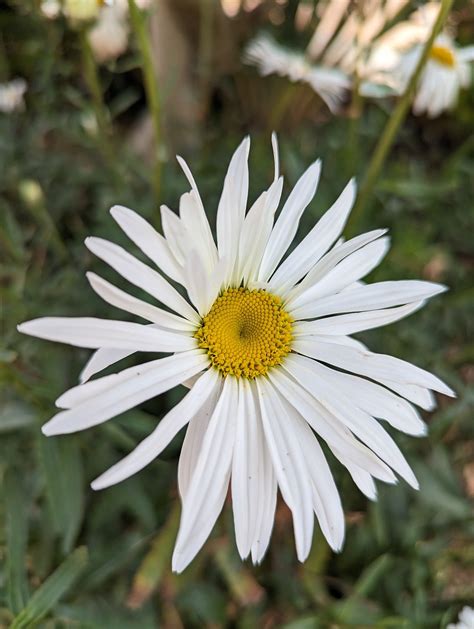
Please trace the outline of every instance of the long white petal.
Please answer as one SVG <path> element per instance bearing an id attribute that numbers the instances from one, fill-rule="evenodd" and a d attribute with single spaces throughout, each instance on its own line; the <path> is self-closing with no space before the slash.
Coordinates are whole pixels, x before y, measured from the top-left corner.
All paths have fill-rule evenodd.
<path id="1" fill-rule="evenodd" d="M 108 264 L 128 281 L 147 292 L 161 302 L 188 320 L 199 323 L 199 318 L 196 312 L 184 298 L 158 273 L 131 255 L 122 248 L 115 244 L 99 238 L 92 237 L 86 239 L 85 243 L 89 250 Z"/>
<path id="2" fill-rule="evenodd" d="M 113 349 L 109 348 L 100 348 L 93 353 L 84 367 L 80 374 L 79 379 L 80 383 L 85 383 L 94 375 L 121 360 L 135 353 L 134 351 Z"/>
<path id="3" fill-rule="evenodd" d="M 215 245 L 207 218 L 197 193 L 194 190 L 182 195 L 180 201 L 180 217 L 183 225 L 192 240 L 192 244 L 198 253 L 207 271 L 211 272 L 217 263 L 218 258 L 217 249 Z"/>
<path id="4" fill-rule="evenodd" d="M 91 483 L 92 489 L 97 490 L 116 484 L 133 475 L 145 467 L 163 451 L 175 436 L 203 406 L 212 394 L 213 390 L 218 387 L 218 376 L 215 370 L 210 369 L 205 372 L 181 401 L 162 418 L 155 430 L 136 447 L 132 452 L 110 468 Z"/>
<path id="5" fill-rule="evenodd" d="M 201 316 L 204 316 L 208 311 L 211 305 L 208 298 L 208 286 L 209 274 L 204 267 L 201 258 L 193 248 L 187 255 L 183 271 L 187 290 L 189 298 Z"/>
<path id="6" fill-rule="evenodd" d="M 348 429 L 341 425 L 331 413 L 302 387 L 280 370 L 274 370 L 268 375 L 278 389 L 295 409 L 299 412 L 318 435 L 326 441 L 331 448 L 337 448 L 349 462 L 359 466 L 377 478 L 389 483 L 396 482 L 396 478 L 390 468 L 377 457 L 372 451 L 355 439 Z"/>
<path id="7" fill-rule="evenodd" d="M 278 482 L 283 498 L 292 512 L 297 555 L 300 561 L 304 561 L 307 557 L 311 547 L 314 523 L 312 504 L 312 492 L 308 479 L 308 471 L 299 441 L 295 433 L 294 425 L 295 419 L 294 415 L 288 413 L 276 391 L 267 380 L 260 378 L 256 381 L 258 391 L 264 431 L 266 440 L 271 456 Z"/>
<path id="8" fill-rule="evenodd" d="M 383 326 L 399 320 L 417 311 L 426 303 L 422 301 L 389 309 L 346 314 L 329 317 L 312 321 L 299 321 L 294 324 L 292 332 L 294 336 L 317 335 L 346 335 L 353 334 L 358 332 Z"/>
<path id="9" fill-rule="evenodd" d="M 331 448 L 332 451 L 336 458 L 346 467 L 354 482 L 362 493 L 368 498 L 373 501 L 377 499 L 377 489 L 373 478 L 367 471 L 356 465 L 347 461 L 347 459 L 335 448 Z"/>
<path id="10" fill-rule="evenodd" d="M 321 162 L 319 160 L 310 166 L 300 178 L 291 192 L 278 218 L 268 241 L 259 272 L 258 280 L 264 282 L 268 280 L 290 245 L 296 233 L 301 215 L 314 197 L 319 180 L 321 168 Z"/>
<path id="11" fill-rule="evenodd" d="M 188 239 L 184 225 L 178 216 L 169 208 L 165 205 L 160 206 L 161 221 L 163 232 L 170 249 L 179 265 L 183 266 L 188 247 Z"/>
<path id="12" fill-rule="evenodd" d="M 123 291 L 96 274 L 88 271 L 86 275 L 89 282 L 94 291 L 106 302 L 129 313 L 139 316 L 163 328 L 185 332 L 192 332 L 196 326 L 188 320 L 136 298 Z"/>
<path id="13" fill-rule="evenodd" d="M 345 528 L 344 515 L 338 490 L 325 456 L 314 434 L 304 419 L 297 417 L 295 423 L 300 443 L 306 462 L 312 484 L 313 502 L 313 507 L 322 531 L 332 549 L 338 551 L 342 548 L 344 537 Z"/>
<path id="14" fill-rule="evenodd" d="M 271 285 L 277 288 L 293 285 L 302 278 L 338 238 L 346 222 L 354 202 L 356 188 L 355 181 L 351 180 L 331 208 L 327 211 L 303 240 L 279 267 L 272 278 Z"/>
<path id="15" fill-rule="evenodd" d="M 214 411 L 222 390 L 223 379 L 219 379 L 211 394 L 206 402 L 201 408 L 191 419 L 187 427 L 185 436 L 179 457 L 178 472 L 178 486 L 180 495 L 183 500 L 186 497 L 196 466 L 210 419 Z"/>
<path id="16" fill-rule="evenodd" d="M 327 342 L 317 337 L 301 337 L 293 342 L 294 351 L 349 371 L 363 375 L 378 381 L 382 378 L 386 381 L 392 381 L 404 384 L 412 384 L 434 390 L 451 397 L 455 397 L 455 392 L 437 377 L 427 371 L 400 359 L 387 355 L 373 353 L 334 343 Z"/>
<path id="17" fill-rule="evenodd" d="M 387 389 L 371 381 L 356 376 L 331 369 L 318 363 L 318 371 L 324 373 L 324 379 L 328 380 L 334 386 L 344 392 L 356 406 L 374 417 L 385 420 L 395 428 L 408 434 L 418 436 L 426 434 L 427 427 L 413 406 L 404 399 L 396 395 Z"/>
<path id="18" fill-rule="evenodd" d="M 321 279 L 307 290 L 303 292 L 294 300 L 288 301 L 288 307 L 290 311 L 297 308 L 325 297 L 339 292 L 348 286 L 364 277 L 378 265 L 389 249 L 389 238 L 380 238 L 355 252 L 345 258 Z"/>
<path id="19" fill-rule="evenodd" d="M 364 443 L 397 472 L 412 486 L 417 489 L 418 484 L 412 471 L 398 447 L 381 425 L 370 415 L 353 404 L 343 388 L 334 386 L 331 381 L 327 378 L 325 369 L 316 362 L 300 356 L 289 356 L 284 364 L 294 378 L 344 424 Z"/>
<path id="20" fill-rule="evenodd" d="M 323 278 L 342 260 L 362 247 L 382 236 L 386 233 L 387 229 L 378 229 L 357 236 L 345 242 L 341 239 L 337 241 L 333 248 L 314 264 L 307 275 L 295 286 L 288 292 L 287 298 L 292 299 L 296 298 L 302 293 L 306 291 Z"/>
<path id="21" fill-rule="evenodd" d="M 255 382 L 250 382 L 250 388 L 253 398 L 253 405 L 255 412 L 254 436 L 256 443 L 256 449 L 260 454 L 258 462 L 259 468 L 257 481 L 258 485 L 255 491 L 254 501 L 256 501 L 256 519 L 254 535 L 251 551 L 252 563 L 257 564 L 261 562 L 269 544 L 274 524 L 278 485 L 271 458 L 265 438 L 262 422 L 260 407 L 258 400 L 258 393 Z"/>
<path id="22" fill-rule="evenodd" d="M 169 277 L 173 280 L 182 283 L 182 277 L 181 270 L 169 248 L 169 246 L 164 237 L 160 234 L 142 217 L 131 209 L 118 205 L 111 208 L 110 213 L 126 234 L 143 252 L 152 261 Z"/>
<path id="23" fill-rule="evenodd" d="M 104 422 L 113 417 L 127 410 L 172 388 L 205 368 L 208 363 L 208 357 L 199 350 L 193 350 L 153 361 L 127 369 L 118 374 L 104 377 L 110 385 L 107 389 L 101 391 L 96 395 L 89 397 L 82 403 L 68 410 L 61 411 L 42 427 L 43 433 L 47 435 L 70 433 L 85 429 Z M 85 387 L 97 387 L 101 379 L 81 385 Z"/>
<path id="24" fill-rule="evenodd" d="M 256 538 L 256 532 L 258 521 L 259 502 L 265 498 L 259 492 L 261 485 L 262 465 L 264 453 L 260 449 L 260 444 L 258 424 L 261 419 L 258 417 L 250 382 L 244 379 L 239 379 L 239 397 L 236 415 L 236 431 L 232 464 L 231 485 L 235 532 L 237 547 L 241 558 L 245 559 L 249 554 L 253 543 Z"/>
<path id="25" fill-rule="evenodd" d="M 232 157 L 224 182 L 223 189 L 218 206 L 216 223 L 219 257 L 228 259 L 229 273 L 232 273 L 237 257 L 241 230 L 244 219 L 247 202 L 249 178 L 248 167 L 248 158 L 250 146 L 250 140 L 247 136 L 239 146 Z"/>
<path id="26" fill-rule="evenodd" d="M 209 259 L 213 261 L 213 265 L 217 262 L 218 256 L 217 250 L 209 223 L 204 208 L 199 192 L 198 188 L 190 169 L 185 161 L 182 157 L 177 156 L 177 160 L 181 167 L 191 186 L 195 201 L 198 205 L 197 212 L 198 216 L 194 219 L 200 222 L 199 230 L 198 230 L 202 238 L 202 242 L 208 253 Z M 187 219 L 184 224 L 188 225 Z"/>
<path id="27" fill-rule="evenodd" d="M 265 248 L 272 229 L 274 215 L 280 201 L 283 183 L 283 179 L 279 178 L 272 184 L 268 190 L 264 191 L 251 207 L 245 218 L 240 237 L 239 250 L 239 265 L 236 278 L 238 283 L 242 278 L 246 284 L 247 283 L 256 279 Z"/>
<path id="28" fill-rule="evenodd" d="M 408 280 L 404 281 L 387 281 L 367 285 L 317 300 L 314 304 L 308 304 L 291 312 L 292 316 L 297 319 L 307 319 L 334 314 L 374 310 L 425 300 L 446 290 L 443 285 L 417 280 Z"/>
<path id="29" fill-rule="evenodd" d="M 195 556 L 209 535 L 222 508 L 228 486 L 235 432 L 235 417 L 233 411 L 236 407 L 238 395 L 237 381 L 233 378 L 228 376 L 224 382 L 223 390 L 210 421 L 202 445 L 195 470 L 187 493 L 184 498 L 180 526 L 172 560 L 172 571 L 181 572 Z"/>
<path id="30" fill-rule="evenodd" d="M 175 352 L 188 350 L 196 348 L 196 342 L 191 335 L 182 334 L 155 328 L 151 326 L 123 321 L 110 320 L 88 317 L 45 317 L 18 324 L 18 330 L 23 333 L 44 339 L 92 349 L 104 347 L 134 351 L 157 352 Z"/>

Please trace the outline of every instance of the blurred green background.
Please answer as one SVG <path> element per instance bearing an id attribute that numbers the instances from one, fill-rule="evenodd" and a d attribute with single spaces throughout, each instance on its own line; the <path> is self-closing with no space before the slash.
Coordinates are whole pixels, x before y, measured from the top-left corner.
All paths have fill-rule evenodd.
<path id="1" fill-rule="evenodd" d="M 136 36 L 131 34 L 127 51 L 115 61 L 95 66 L 78 27 L 61 16 L 51 21 L 41 13 L 39 2 L 15 0 L 0 3 L 0 82 L 23 76 L 28 85 L 23 110 L 0 114 L 0 222 L 2 333 L 0 352 L 0 475 L 3 499 L 0 504 L 0 627 L 28 627 L 147 628 L 160 627 L 282 627 L 296 629 L 359 627 L 444 628 L 465 604 L 474 603 L 474 430 L 472 422 L 474 367 L 473 327 L 474 139 L 474 89 L 464 91 L 455 111 L 434 120 L 408 115 L 357 229 L 390 227 L 393 248 L 372 279 L 424 278 L 448 284 L 450 291 L 407 320 L 360 336 L 372 349 L 407 359 L 442 376 L 459 393 L 456 400 L 439 399 L 439 409 L 425 417 L 430 429 L 426 440 L 395 435 L 421 481 L 418 494 L 403 484 L 379 488 L 379 502 L 369 504 L 335 460 L 330 461 L 341 490 L 347 521 L 346 542 L 342 554 L 334 555 L 318 531 L 309 560 L 302 566 L 295 557 L 290 511 L 280 502 L 269 552 L 259 568 L 240 561 L 234 543 L 231 510 L 228 503 L 209 542 L 182 576 L 170 573 L 170 560 L 179 514 L 176 475 L 182 432 L 159 459 L 135 477 L 106 491 L 94 493 L 88 483 L 134 447 L 183 393 L 176 390 L 103 425 L 75 435 L 46 439 L 39 428 L 54 412 L 54 400 L 75 382 L 90 352 L 19 336 L 16 323 L 42 315 L 117 316 L 91 292 L 83 273 L 92 268 L 117 283 L 117 277 L 86 251 L 83 240 L 93 234 L 130 246 L 107 212 L 113 204 L 129 205 L 159 227 L 159 203 L 175 207 L 188 186 L 173 157 L 179 151 L 194 171 L 209 215 L 213 219 L 228 159 L 244 134 L 251 133 L 251 200 L 271 181 L 273 167 L 269 132 L 278 129 L 286 194 L 306 166 L 317 157 L 323 158 L 323 172 L 317 196 L 305 215 L 299 233 L 303 235 L 340 192 L 350 176 L 363 176 L 370 156 L 395 104 L 389 100 L 366 104 L 359 119 L 349 104 L 334 118 L 311 90 L 276 77 L 262 78 L 239 61 L 243 45 L 263 27 L 288 45 L 304 47 L 312 28 L 297 30 L 298 1 L 226 2 L 225 10 L 214 0 L 156 0 L 143 16 L 158 77 L 162 134 L 159 147 L 154 142 Z M 458 41 L 465 46 L 474 41 L 474 6 L 467 1 L 456 3 L 452 15 L 458 25 Z M 158 191 L 156 157 L 162 172 Z"/>

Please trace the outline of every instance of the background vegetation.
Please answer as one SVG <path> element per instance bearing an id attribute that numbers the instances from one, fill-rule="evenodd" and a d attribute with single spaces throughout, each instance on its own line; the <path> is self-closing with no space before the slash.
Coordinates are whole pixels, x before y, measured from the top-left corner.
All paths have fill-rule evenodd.
<path id="1" fill-rule="evenodd" d="M 452 289 L 406 321 L 359 336 L 373 349 L 405 358 L 440 375 L 459 393 L 458 400 L 439 399 L 439 409 L 425 417 L 431 431 L 425 440 L 396 436 L 419 477 L 421 489 L 417 494 L 401 482 L 397 487 L 379 485 L 379 502 L 369 504 L 335 461 L 331 462 L 341 488 L 347 519 L 347 540 L 342 554 L 334 555 L 318 532 L 308 561 L 301 566 L 295 557 L 290 514 L 280 502 L 271 545 L 263 564 L 256 568 L 239 560 L 233 538 L 231 511 L 228 504 L 210 540 L 192 565 L 179 577 L 170 572 L 170 558 L 179 515 L 175 473 L 182 433 L 155 463 L 119 486 L 94 494 L 88 483 L 142 439 L 182 393 L 176 390 L 101 426 L 78 434 L 46 439 L 39 428 L 54 412 L 54 400 L 75 382 L 89 352 L 19 336 L 16 323 L 42 315 L 116 316 L 90 290 L 83 272 L 90 269 L 108 272 L 82 245 L 90 233 L 126 244 L 107 211 L 112 204 L 128 205 L 159 225 L 156 170 L 136 36 L 126 54 L 98 70 L 105 106 L 101 129 L 97 122 L 97 104 L 91 96 L 91 73 L 78 32 L 63 19 L 45 20 L 34 1 L 1 2 L 0 80 L 23 76 L 28 84 L 25 110 L 0 116 L 0 219 L 2 334 L 0 353 L 0 474 L 3 497 L 0 510 L 0 626 L 88 627 L 116 629 L 166 627 L 282 627 L 294 629 L 337 627 L 445 627 L 465 604 L 474 602 L 474 523 L 471 515 L 474 492 L 474 434 L 472 415 L 474 369 L 472 268 L 473 260 L 474 89 L 464 92 L 456 111 L 434 120 L 408 116 L 357 229 L 390 227 L 394 247 L 373 279 L 422 278 L 444 282 Z M 175 207 L 187 184 L 171 155 L 179 149 L 193 168 L 210 216 L 214 215 L 227 162 L 244 133 L 251 133 L 251 198 L 267 184 L 273 175 L 269 131 L 278 128 L 287 192 L 310 161 L 322 156 L 323 172 L 317 197 L 304 217 L 302 234 L 335 199 L 350 175 L 362 176 L 375 144 L 394 106 L 390 100 L 367 104 L 357 119 L 349 103 L 340 117 L 332 117 L 315 95 L 302 87 L 290 88 L 282 78 L 262 79 L 239 62 L 239 48 L 264 24 L 283 41 L 296 45 L 306 42 L 310 33 L 293 28 L 297 2 L 270 2 L 230 19 L 212 1 L 213 19 L 205 2 L 180 2 L 179 26 L 195 51 L 193 107 L 188 117 L 176 120 L 176 86 L 161 82 L 163 133 L 158 154 L 162 170 L 158 201 Z M 455 8 L 461 44 L 474 40 L 474 7 L 459 1 Z M 173 51 L 153 39 L 153 54 L 172 67 Z M 233 33 L 231 41 L 220 42 L 224 33 Z M 284 97 L 286 109 L 275 111 Z"/>

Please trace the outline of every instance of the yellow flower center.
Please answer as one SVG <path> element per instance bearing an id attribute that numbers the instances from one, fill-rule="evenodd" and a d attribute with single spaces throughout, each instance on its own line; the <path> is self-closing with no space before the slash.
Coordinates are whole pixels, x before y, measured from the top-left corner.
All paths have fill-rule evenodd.
<path id="1" fill-rule="evenodd" d="M 223 376 L 232 375 L 238 377 L 254 378 L 266 374 L 271 367 L 281 364 L 284 357 L 291 351 L 292 329 L 292 319 L 284 309 L 280 298 L 263 290 L 252 290 L 240 287 L 227 289 L 217 298 L 207 315 L 203 317 L 201 324 L 195 335 L 200 348 L 206 349 L 212 364 Z"/>
<path id="2" fill-rule="evenodd" d="M 430 58 L 434 60 L 443 65 L 450 67 L 454 67 L 455 63 L 455 57 L 453 51 L 447 47 L 438 45 L 434 45 L 431 49 L 429 54 Z"/>

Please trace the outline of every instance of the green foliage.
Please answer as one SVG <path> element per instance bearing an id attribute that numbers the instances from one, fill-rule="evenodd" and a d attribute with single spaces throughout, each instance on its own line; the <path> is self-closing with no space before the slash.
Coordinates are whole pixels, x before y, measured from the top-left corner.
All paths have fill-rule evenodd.
<path id="1" fill-rule="evenodd" d="M 40 315 L 122 316 L 101 302 L 90 289 L 83 273 L 92 268 L 120 285 L 113 273 L 91 257 L 82 243 L 89 233 L 131 246 L 106 211 L 115 203 L 130 205 L 158 226 L 159 218 L 151 182 L 153 165 L 131 147 L 134 127 L 147 108 L 134 50 L 98 71 L 111 126 L 112 163 L 106 162 L 82 65 L 79 37 L 63 20 L 47 21 L 33 7 L 39 3 L 15 1 L 0 11 L 1 39 L 7 61 L 4 78 L 24 76 L 28 82 L 25 111 L 0 115 L 0 215 L 2 338 L 0 349 L 0 477 L 3 483 L 0 516 L 0 626 L 150 629 L 158 626 L 314 629 L 332 627 L 436 629 L 455 619 L 460 608 L 474 600 L 474 528 L 471 502 L 474 493 L 473 364 L 473 293 L 470 287 L 473 263 L 474 90 L 464 92 L 457 110 L 434 121 L 410 116 L 405 123 L 361 219 L 360 229 L 390 227 L 393 246 L 383 265 L 373 273 L 373 280 L 423 277 L 448 284 L 451 291 L 400 324 L 359 335 L 372 349 L 407 359 L 440 375 L 459 392 L 455 401 L 439 397 L 437 411 L 424 415 L 430 430 L 426 440 L 395 436 L 416 471 L 422 489 L 417 494 L 401 482 L 396 487 L 379 485 L 379 501 L 369 504 L 336 462 L 331 460 L 347 516 L 346 544 L 341 554 L 333 555 L 317 531 L 310 557 L 303 566 L 296 561 L 289 512 L 280 504 L 270 549 L 261 567 L 241 562 L 236 554 L 229 503 L 201 554 L 181 576 L 171 574 L 170 560 L 178 519 L 176 473 L 181 434 L 154 463 L 134 477 L 104 492 L 93 493 L 88 483 L 133 448 L 183 393 L 172 391 L 100 427 L 68 437 L 45 438 L 39 428 L 54 412 L 54 400 L 75 383 L 89 352 L 20 336 L 15 324 Z M 318 156 L 323 158 L 323 172 L 317 197 L 301 220 L 300 237 L 335 199 L 350 176 L 363 176 L 373 149 L 392 110 L 392 102 L 367 103 L 356 130 L 357 146 L 347 147 L 353 128 L 347 117 L 331 118 L 315 99 L 310 113 L 295 119 L 296 101 L 280 124 L 281 162 L 288 190 L 305 167 Z M 272 179 L 273 167 L 268 133 L 260 131 L 272 105 L 261 93 L 278 94 L 279 79 L 250 87 L 243 104 L 238 87 L 250 73 L 236 62 L 235 74 L 216 79 L 214 100 L 202 125 L 199 150 L 179 147 L 195 173 L 209 215 L 213 218 L 228 158 L 244 132 L 252 133 L 251 200 Z M 161 175 L 161 201 L 175 207 L 188 185 L 172 159 L 166 160 Z M 473 40 L 472 21 L 466 20 L 462 37 Z M 294 39 L 294 29 L 286 23 L 283 33 Z M 469 10 L 461 2 L 458 16 Z"/>

